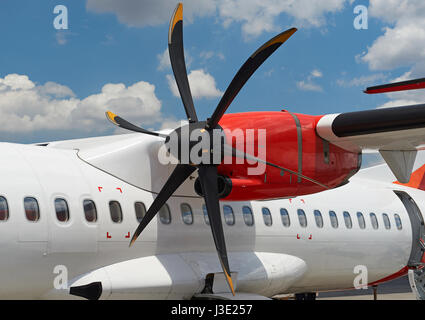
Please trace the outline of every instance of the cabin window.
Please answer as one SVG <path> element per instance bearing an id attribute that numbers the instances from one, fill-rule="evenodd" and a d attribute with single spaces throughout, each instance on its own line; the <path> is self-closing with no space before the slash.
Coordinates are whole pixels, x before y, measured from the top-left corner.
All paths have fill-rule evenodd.
<path id="1" fill-rule="evenodd" d="M 123 219 L 122 210 L 119 202 L 117 201 L 110 201 L 109 204 L 110 214 L 111 218 L 114 223 L 121 223 Z"/>
<path id="2" fill-rule="evenodd" d="M 146 208 L 143 202 L 135 202 L 135 213 L 137 221 L 140 223 L 145 215 L 146 215 Z"/>
<path id="3" fill-rule="evenodd" d="M 230 226 L 235 224 L 235 217 L 233 211 L 233 210 L 230 206 L 226 205 L 224 205 L 223 208 L 224 219 L 226 223 L 226 224 Z"/>
<path id="4" fill-rule="evenodd" d="M 300 209 L 298 209 L 297 212 L 300 226 L 305 228 L 306 226 L 307 228 L 307 220 L 304 210 Z"/>
<path id="5" fill-rule="evenodd" d="M 251 208 L 247 206 L 243 206 L 242 210 L 243 214 L 244 221 L 247 226 L 253 226 L 254 224 L 254 219 L 253 214 Z"/>
<path id="6" fill-rule="evenodd" d="M 373 229 L 378 229 L 379 225 L 378 226 L 378 221 L 376 215 L 374 213 L 370 213 L 370 217 Z"/>
<path id="7" fill-rule="evenodd" d="M 323 218 L 321 212 L 318 210 L 314 210 L 314 214 L 317 227 L 319 228 L 323 228 Z"/>
<path id="8" fill-rule="evenodd" d="M 272 217 L 269 209 L 264 207 L 262 209 L 263 219 L 266 226 L 271 226 L 272 224 Z"/>
<path id="9" fill-rule="evenodd" d="M 287 210 L 283 208 L 280 209 L 281 218 L 283 226 L 288 227 L 290 226 L 290 218 Z"/>
<path id="10" fill-rule="evenodd" d="M 68 205 L 65 199 L 60 198 L 56 198 L 54 202 L 56 215 L 58 221 L 63 222 L 67 222 L 69 219 L 69 210 Z"/>
<path id="11" fill-rule="evenodd" d="M 171 217 L 170 210 L 168 204 L 164 204 L 159 211 L 159 215 L 161 223 L 166 224 L 170 224 L 171 222 Z"/>
<path id="12" fill-rule="evenodd" d="M 384 213 L 382 216 L 383 216 L 383 218 L 385 229 L 389 230 L 391 227 L 390 219 L 389 219 L 388 215 Z"/>
<path id="13" fill-rule="evenodd" d="M 336 213 L 333 211 L 329 211 L 330 220 L 331 222 L 331 226 L 334 228 L 338 228 L 338 219 Z"/>
<path id="14" fill-rule="evenodd" d="M 83 201 L 83 205 L 85 216 L 86 221 L 92 223 L 97 221 L 97 210 L 94 201 L 87 199 Z"/>
<path id="15" fill-rule="evenodd" d="M 193 224 L 193 215 L 192 210 L 189 204 L 184 203 L 182 204 L 181 205 L 181 212 L 183 221 L 186 225 L 190 225 Z"/>
<path id="16" fill-rule="evenodd" d="M 9 217 L 9 213 L 8 204 L 6 198 L 2 196 L 0 196 L 0 221 L 7 221 Z"/>
<path id="17" fill-rule="evenodd" d="M 352 222 L 351 217 L 349 213 L 350 212 L 344 211 L 343 214 L 345 224 L 347 229 L 351 229 L 352 227 Z"/>
<path id="18" fill-rule="evenodd" d="M 28 197 L 24 198 L 24 205 L 26 217 L 29 221 L 35 222 L 39 220 L 40 216 L 39 207 L 38 203 L 36 199 L 32 197 Z"/>
<path id="19" fill-rule="evenodd" d="M 209 225 L 210 225 L 209 218 L 206 206 L 207 205 L 203 204 L 202 207 L 204 218 L 206 224 Z"/>
<path id="20" fill-rule="evenodd" d="M 394 214 L 395 222 L 396 222 L 396 226 L 398 230 L 402 230 L 402 222 L 400 216 L 398 214 Z"/>
<path id="21" fill-rule="evenodd" d="M 365 229 L 366 227 L 365 220 L 363 214 L 361 212 L 357 212 L 357 216 L 360 229 Z"/>

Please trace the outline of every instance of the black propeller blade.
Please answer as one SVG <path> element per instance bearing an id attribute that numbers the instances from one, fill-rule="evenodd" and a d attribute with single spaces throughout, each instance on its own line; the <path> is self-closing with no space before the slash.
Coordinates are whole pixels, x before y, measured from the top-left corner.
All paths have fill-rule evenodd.
<path id="1" fill-rule="evenodd" d="M 190 133 L 199 130 L 214 142 L 214 129 L 219 128 L 218 123 L 235 97 L 244 85 L 261 64 L 298 29 L 293 28 L 281 33 L 264 44 L 244 63 L 231 82 L 210 119 L 205 122 L 199 122 L 195 110 L 188 80 L 184 57 L 183 36 L 183 8 L 180 2 L 176 8 L 170 22 L 168 42 L 171 63 L 174 75 L 189 122 L 189 124 L 176 129 L 169 136 L 149 131 L 134 125 L 120 117 L 110 112 L 106 113 L 108 119 L 117 126 L 133 131 L 166 138 L 166 144 L 171 140 L 171 136 L 175 134 L 179 143 L 187 142 L 189 146 L 189 155 L 196 145 L 188 142 Z M 217 168 L 218 163 L 212 163 L 214 143 L 201 151 L 209 156 L 200 162 L 183 160 L 181 149 L 173 155 L 178 158 L 180 164 L 178 164 L 155 199 L 133 235 L 130 246 L 135 242 L 138 237 L 166 202 L 178 188 L 197 168 L 210 222 L 211 229 L 219 259 L 228 284 L 234 295 L 234 287 L 232 281 L 220 211 L 217 181 L 218 177 Z M 240 156 L 240 151 L 220 142 L 219 146 L 221 153 L 226 152 Z M 297 173 L 249 155 L 242 153 L 243 158 L 252 159 L 298 175 Z M 308 180 L 315 182 L 307 177 L 301 176 Z M 184 135 L 183 131 L 189 134 Z M 194 163 L 198 163 L 195 167 Z"/>
<path id="2" fill-rule="evenodd" d="M 265 60 L 287 40 L 298 30 L 295 27 L 290 29 L 276 36 L 264 44 L 255 52 L 247 60 L 242 66 L 234 77 L 223 96 L 210 119 L 207 120 L 207 127 L 211 128 L 215 128 L 231 103 L 242 88 L 251 76 Z"/>
<path id="3" fill-rule="evenodd" d="M 234 296 L 234 290 L 228 261 L 226 245 L 224 235 L 221 218 L 220 211 L 217 182 L 218 178 L 217 167 L 213 165 L 201 165 L 198 170 L 201 187 L 203 192 L 208 215 L 211 229 L 219 259 L 226 278 L 226 280 Z"/>
<path id="4" fill-rule="evenodd" d="M 168 44 L 171 63 L 174 75 L 189 122 L 197 122 L 198 120 L 194 106 L 187 75 L 184 55 L 183 40 L 183 6 L 180 2 L 176 8 L 170 22 Z"/>
<path id="5" fill-rule="evenodd" d="M 178 188 L 196 169 L 194 166 L 178 164 L 157 196 L 140 223 L 132 237 L 131 241 L 129 246 L 131 246 L 136 240 L 140 234 L 154 217 L 170 197 Z"/>
<path id="6" fill-rule="evenodd" d="M 117 126 L 128 130 L 142 133 L 152 135 L 166 138 L 168 136 L 162 134 L 150 131 L 147 130 L 134 125 L 122 118 L 107 110 L 106 115 L 107 119 L 115 125 Z"/>

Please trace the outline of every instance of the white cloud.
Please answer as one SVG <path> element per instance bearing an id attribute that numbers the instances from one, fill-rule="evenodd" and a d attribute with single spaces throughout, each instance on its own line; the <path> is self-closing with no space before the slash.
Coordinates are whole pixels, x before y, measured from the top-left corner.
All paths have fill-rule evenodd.
<path id="1" fill-rule="evenodd" d="M 316 69 L 311 72 L 311 76 L 314 78 L 321 78 L 323 75 L 321 71 Z"/>
<path id="2" fill-rule="evenodd" d="M 301 27 L 318 27 L 324 25 L 326 21 L 325 17 L 327 13 L 332 13 L 343 9 L 346 0 L 242 0 L 224 0 L 219 2 L 218 6 L 219 14 L 225 27 L 234 22 L 242 23 L 242 29 L 243 33 L 246 38 L 258 36 L 264 32 L 269 32 L 281 30 L 281 26 L 277 24 L 276 19 L 282 14 L 286 14 L 294 18 L 294 24 Z"/>
<path id="3" fill-rule="evenodd" d="M 165 70 L 169 68 L 171 68 L 171 63 L 169 55 L 168 48 L 166 48 L 163 52 L 163 53 L 157 55 L 157 58 L 159 62 L 159 64 L 157 69 L 160 70 Z"/>
<path id="4" fill-rule="evenodd" d="M 342 10 L 347 0 L 211 0 L 207 1 L 191 0 L 184 0 L 184 12 L 185 20 L 191 21 L 196 17 L 218 15 L 219 20 L 225 28 L 234 22 L 242 24 L 242 31 L 245 38 L 255 37 L 265 32 L 277 31 L 283 28 L 275 21 L 282 13 L 293 17 L 293 23 L 301 27 L 318 27 L 326 24 L 326 15 Z M 158 25 L 168 22 L 176 4 L 175 0 L 87 0 L 86 8 L 90 11 L 98 13 L 114 13 L 120 22 L 135 27 Z"/>
<path id="5" fill-rule="evenodd" d="M 316 84 L 309 82 L 304 81 L 301 81 L 297 82 L 297 87 L 301 90 L 305 91 L 309 91 L 322 92 L 323 91 L 322 87 Z"/>
<path id="6" fill-rule="evenodd" d="M 362 60 L 368 64 L 371 70 L 388 70 L 408 66 L 412 66 L 425 61 L 425 2 L 422 0 L 370 0 L 369 16 L 380 19 L 390 24 L 384 30 L 384 34 L 375 40 L 372 45 L 362 57 Z"/>
<path id="7" fill-rule="evenodd" d="M 205 72 L 202 68 L 197 70 L 192 70 L 188 75 L 188 79 L 192 95 L 194 99 L 205 98 L 213 98 L 222 96 L 223 92 L 217 89 L 215 80 L 211 74 Z M 168 84 L 174 96 L 180 97 L 175 79 L 172 75 L 167 75 Z"/>
<path id="8" fill-rule="evenodd" d="M 394 82 L 424 77 L 425 71 L 425 2 L 422 0 L 370 0 L 369 17 L 379 19 L 388 24 L 383 30 L 383 34 L 377 38 L 367 50 L 359 56 L 359 60 L 368 64 L 370 70 L 393 70 L 404 67 L 410 68 L 410 70 L 399 77 L 389 81 Z M 425 102 L 425 90 L 412 90 L 414 91 L 396 92 L 385 95 L 391 100 L 379 107 L 385 107 L 399 106 L 423 103 Z"/>
<path id="9" fill-rule="evenodd" d="M 383 82 L 386 78 L 385 74 L 381 73 L 377 73 L 379 74 L 373 74 L 366 76 L 362 76 L 351 79 L 350 80 L 340 79 L 337 80 L 337 84 L 341 87 L 360 87 L 358 86 L 365 87 L 371 85 L 377 85 L 381 84 L 377 82 Z"/>
<path id="10" fill-rule="evenodd" d="M 183 119 L 179 120 L 169 119 L 164 119 L 161 124 L 161 126 L 160 130 L 167 129 L 175 129 L 181 126 L 188 124 L 188 121 Z"/>
<path id="11" fill-rule="evenodd" d="M 111 13 L 115 14 L 120 22 L 133 27 L 156 26 L 168 22 L 178 1 L 172 0 L 87 0 L 86 6 L 87 10 L 98 13 Z M 184 0 L 184 18 L 190 21 L 193 20 L 194 16 L 201 16 L 210 15 L 214 13 L 216 9 L 216 0 L 209 1 L 189 0 Z"/>
<path id="12" fill-rule="evenodd" d="M 10 74 L 0 79 L 0 120 L 0 131 L 17 133 L 32 132 L 42 132 L 52 130 L 66 130 L 78 132 L 105 132 L 112 129 L 111 125 L 106 119 L 104 114 L 106 110 L 110 110 L 134 123 L 152 124 L 161 120 L 161 103 L 155 95 L 155 86 L 146 82 L 141 81 L 127 87 L 123 84 L 108 84 L 104 85 L 101 92 L 82 99 L 77 99 L 70 88 L 53 82 L 48 82 L 42 85 L 38 85 L 32 81 L 25 75 Z"/>
<path id="13" fill-rule="evenodd" d="M 297 83 L 297 87 L 301 90 L 305 91 L 309 91 L 322 92 L 323 90 L 321 86 L 313 82 L 313 79 L 323 77 L 323 73 L 319 70 L 317 69 L 313 69 L 307 78 L 307 80 L 299 81 Z"/>

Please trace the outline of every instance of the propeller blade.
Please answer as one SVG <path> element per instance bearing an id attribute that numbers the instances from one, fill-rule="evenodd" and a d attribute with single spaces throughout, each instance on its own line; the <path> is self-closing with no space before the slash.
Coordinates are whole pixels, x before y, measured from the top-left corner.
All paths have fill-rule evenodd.
<path id="1" fill-rule="evenodd" d="M 178 164 L 159 193 L 155 199 L 145 215 L 134 233 L 129 246 L 133 244 L 141 233 L 162 207 L 170 197 L 178 188 L 196 169 L 194 166 Z"/>
<path id="2" fill-rule="evenodd" d="M 261 46 L 254 54 L 249 57 L 239 70 L 226 90 L 224 94 L 210 119 L 207 122 L 207 128 L 214 129 L 217 125 L 223 115 L 236 96 L 251 76 L 266 59 L 297 31 L 296 27 L 289 29 L 276 36 Z"/>
<path id="3" fill-rule="evenodd" d="M 168 44 L 170 59 L 174 75 L 177 85 L 189 122 L 199 122 L 196 113 L 188 80 L 184 56 L 183 39 L 183 7 L 182 3 L 179 3 L 176 8 L 170 22 Z"/>
<path id="4" fill-rule="evenodd" d="M 217 167 L 212 165 L 204 165 L 199 167 L 198 172 L 202 190 L 203 192 L 211 229 L 219 259 L 226 278 L 226 280 L 233 294 L 235 294 L 229 266 L 225 241 L 223 229 L 220 212 L 217 181 L 218 177 L 217 171 Z"/>
<path id="5" fill-rule="evenodd" d="M 150 131 L 144 129 L 134 125 L 122 118 L 109 111 L 105 112 L 107 119 L 115 125 L 117 126 L 128 130 L 142 133 L 161 137 L 165 138 L 168 136 L 162 134 Z"/>
<path id="6" fill-rule="evenodd" d="M 331 188 L 315 180 L 289 169 L 272 163 L 261 159 L 257 157 L 253 156 L 235 148 L 234 148 L 227 144 L 225 144 L 224 147 L 224 154 L 229 156 L 243 158 L 248 160 L 252 160 L 258 162 L 263 163 L 267 165 L 282 170 L 280 171 L 285 171 L 296 176 L 311 182 L 322 187 L 326 189 L 331 189 Z"/>

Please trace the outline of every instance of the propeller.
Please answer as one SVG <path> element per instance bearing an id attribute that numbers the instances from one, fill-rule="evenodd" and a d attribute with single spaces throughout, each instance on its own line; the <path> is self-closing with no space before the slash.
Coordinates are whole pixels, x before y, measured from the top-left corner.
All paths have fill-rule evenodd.
<path id="1" fill-rule="evenodd" d="M 264 44 L 248 58 L 236 74 L 224 94 L 211 117 L 206 121 L 199 121 L 195 110 L 186 70 L 183 46 L 183 5 L 179 3 L 174 12 L 170 22 L 168 41 L 169 53 L 173 72 L 189 123 L 176 129 L 168 136 L 150 131 L 139 127 L 110 112 L 106 113 L 108 119 L 117 126 L 133 131 L 165 138 L 165 144 L 171 144 L 169 152 L 180 161 L 160 191 L 137 228 L 130 242 L 130 247 L 166 202 L 179 187 L 193 172 L 197 170 L 206 206 L 216 250 L 227 282 L 234 296 L 235 295 L 228 259 L 220 211 L 217 182 L 218 178 L 217 167 L 222 161 L 225 153 L 262 162 L 301 177 L 308 180 L 312 180 L 288 169 L 280 167 L 276 165 L 246 154 L 243 152 L 226 145 L 223 131 L 218 124 L 227 109 L 244 85 L 252 75 L 267 58 L 295 33 L 298 29 L 292 28 L 279 34 Z M 179 147 L 173 149 L 171 145 L 181 146 L 182 141 L 188 144 L 188 152 L 181 151 Z M 208 145 L 202 144 L 202 148 L 198 150 L 194 149 L 202 141 L 209 141 Z M 198 141 L 191 141 L 193 134 L 198 136 Z M 221 139 L 216 139 L 216 131 L 221 135 Z M 323 185 L 313 180 L 314 183 Z"/>

